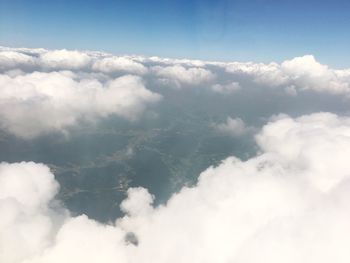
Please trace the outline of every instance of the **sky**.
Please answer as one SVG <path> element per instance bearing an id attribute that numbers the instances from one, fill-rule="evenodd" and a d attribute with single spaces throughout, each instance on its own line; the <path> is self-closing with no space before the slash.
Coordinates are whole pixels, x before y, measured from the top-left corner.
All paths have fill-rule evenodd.
<path id="1" fill-rule="evenodd" d="M 350 37 L 348 30 L 350 23 L 349 9 L 350 2 L 342 0 L 303 1 L 299 0 L 289 1 L 254 0 L 250 1 L 235 0 L 201 1 L 197 0 L 159 1 L 138 0 L 134 1 L 87 0 L 81 1 L 59 0 L 55 1 L 35 0 L 0 0 L 0 45 L 12 47 L 41 47 L 51 49 L 103 50 L 117 54 L 136 54 L 140 55 L 227 61 L 235 61 L 278 62 L 298 56 L 312 54 L 321 62 L 336 68 L 350 67 L 348 46 L 350 45 Z"/>

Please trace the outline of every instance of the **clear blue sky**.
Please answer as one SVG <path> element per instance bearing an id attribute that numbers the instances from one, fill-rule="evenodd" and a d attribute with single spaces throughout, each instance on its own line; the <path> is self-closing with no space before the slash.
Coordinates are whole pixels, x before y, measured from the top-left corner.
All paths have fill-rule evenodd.
<path id="1" fill-rule="evenodd" d="M 0 45 L 16 47 L 35 47 L 102 50 L 122 54 L 159 55 L 157 56 L 196 58 L 214 60 L 267 61 L 278 61 L 305 54 L 314 54 L 318 60 L 334 67 L 350 67 L 350 0 L 218 0 L 214 1 L 186 0 L 165 0 L 161 1 L 141 0 L 0 0 Z"/>

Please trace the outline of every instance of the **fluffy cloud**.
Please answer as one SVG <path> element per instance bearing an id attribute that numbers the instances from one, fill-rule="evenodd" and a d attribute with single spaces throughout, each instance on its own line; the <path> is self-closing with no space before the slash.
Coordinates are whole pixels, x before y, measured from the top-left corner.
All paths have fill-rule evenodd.
<path id="1" fill-rule="evenodd" d="M 269 64 L 248 62 L 213 62 L 183 59 L 171 59 L 154 57 L 128 56 L 114 56 L 106 53 L 86 51 L 54 50 L 17 48 L 10 48 L 0 47 L 0 70 L 5 71 L 15 69 L 21 69 L 27 72 L 32 72 L 38 70 L 50 71 L 61 70 L 83 71 L 88 73 L 92 71 L 101 72 L 108 75 L 116 73 L 129 73 L 139 75 L 149 74 L 158 77 L 165 83 L 171 83 L 178 86 L 185 85 L 197 85 L 210 83 L 214 92 L 225 94 L 233 92 L 240 87 L 236 79 L 230 84 L 224 85 L 220 84 L 220 78 L 227 83 L 227 79 L 231 74 L 239 78 L 244 75 L 257 84 L 272 87 L 281 87 L 286 90 L 287 94 L 295 96 L 298 91 L 308 90 L 325 93 L 338 94 L 350 94 L 350 71 L 346 69 L 342 70 L 335 70 L 318 62 L 312 55 L 308 55 L 287 60 L 279 64 L 274 62 Z M 213 67 L 224 69 L 225 72 L 219 74 L 211 72 Z M 218 83 L 211 83 L 217 78 Z"/>
<path id="2" fill-rule="evenodd" d="M 344 117 L 339 117 L 330 113 L 318 113 L 305 116 L 295 119 L 282 115 L 276 117 L 277 119 L 263 128 L 261 133 L 257 135 L 256 139 L 260 147 L 263 151 L 275 154 L 281 157 L 290 165 L 301 172 L 302 170 L 302 178 L 310 181 L 322 191 L 328 191 L 350 175 L 350 167 L 347 163 L 347 157 L 350 153 L 350 118 Z"/>
<path id="3" fill-rule="evenodd" d="M 307 55 L 302 57 L 297 57 L 293 59 L 285 61 L 279 65 L 276 63 L 265 64 L 259 63 L 228 63 L 226 66 L 226 71 L 231 73 L 247 75 L 253 77 L 254 81 L 258 83 L 274 87 L 283 86 L 285 87 L 295 87 L 301 90 L 312 90 L 318 92 L 324 92 L 334 94 L 350 94 L 350 76 L 348 70 L 334 70 L 325 65 L 320 64 L 312 55 Z M 294 95 L 295 91 L 290 94 Z M 291 90 L 288 88 L 287 92 Z"/>
<path id="4" fill-rule="evenodd" d="M 228 117 L 225 123 L 215 124 L 213 126 L 217 131 L 223 134 L 235 137 L 241 136 L 245 134 L 251 130 L 251 128 L 246 126 L 246 125 L 242 119 L 240 118 L 234 118 Z"/>
<path id="5" fill-rule="evenodd" d="M 327 94 L 350 95 L 350 70 L 335 70 L 317 62 L 313 56 L 309 55 L 288 60 L 281 63 L 270 63 L 212 62 L 195 60 L 134 56 L 115 56 L 102 52 L 14 48 L 0 47 L 0 128 L 19 136 L 30 138 L 52 131 L 66 131 L 68 127 L 76 125 L 82 120 L 94 121 L 112 114 L 134 121 L 145 109 L 147 105 L 160 99 L 161 95 L 168 96 L 163 86 L 178 87 L 195 87 L 207 91 L 214 92 L 222 96 L 234 93 L 243 100 L 256 96 L 261 96 L 259 90 L 270 87 L 280 90 L 290 96 L 295 96 L 305 91 Z M 145 88 L 145 84 L 160 93 L 156 94 Z M 140 75 L 143 80 L 138 77 L 124 76 L 128 74 Z M 120 75 L 122 79 L 114 79 Z"/>
<path id="6" fill-rule="evenodd" d="M 200 60 L 183 59 L 163 58 L 162 58 L 154 56 L 152 57 L 147 58 L 143 57 L 137 59 L 140 61 L 148 63 L 146 62 L 148 62 L 160 64 L 165 65 L 181 65 L 191 67 L 205 67 L 208 63 L 208 62 Z"/>
<path id="7" fill-rule="evenodd" d="M 0 207 L 2 216 L 0 220 L 0 261 L 9 263 L 92 262 L 229 262 L 250 263 L 261 262 L 262 257 L 266 262 L 303 262 L 318 263 L 334 261 L 341 263 L 350 261 L 350 253 L 348 247 L 350 240 L 350 208 L 348 203 L 350 192 L 350 167 L 348 163 L 350 144 L 350 118 L 327 113 L 318 113 L 294 119 L 284 115 L 277 116 L 266 125 L 256 137 L 261 153 L 245 162 L 231 156 L 216 167 L 210 167 L 200 175 L 197 185 L 191 188 L 185 187 L 171 197 L 167 204 L 157 207 L 152 206 L 153 197 L 144 188 L 130 188 L 127 199 L 120 205 L 126 214 L 114 224 L 103 225 L 84 216 L 72 217 L 63 211 L 52 208 L 52 197 L 57 191 L 57 184 L 49 170 L 43 165 L 31 163 L 0 164 Z M 133 236 L 138 242 L 127 242 L 127 236 Z M 56 221 L 58 215 L 66 219 Z"/>
<path id="8" fill-rule="evenodd" d="M 109 57 L 98 60 L 92 66 L 93 70 L 99 71 L 107 73 L 121 72 L 125 72 L 137 74 L 142 75 L 146 73 L 147 72 L 147 68 L 143 65 L 140 63 L 136 62 L 129 58 L 125 57 Z"/>
<path id="9" fill-rule="evenodd" d="M 339 93 L 349 93 L 350 89 L 349 82 L 349 76 L 345 77 L 345 78 L 337 74 L 334 70 L 330 69 L 325 65 L 323 65 L 316 61 L 314 57 L 310 55 L 307 56 L 295 58 L 291 60 L 283 62 L 281 65 L 282 70 L 296 86 L 300 87 L 303 89 L 309 89 L 321 92 L 324 91 L 336 94 Z"/>
<path id="10" fill-rule="evenodd" d="M 54 176 L 45 165 L 32 163 L 18 163 L 12 164 L 0 163 L 0 209 L 1 213 L 0 224 L 0 262 L 21 262 L 30 257 L 42 252 L 50 243 L 57 227 L 68 214 L 56 204 L 54 209 L 49 207 L 49 205 L 55 206 L 52 199 L 58 191 L 58 185 L 54 178 Z"/>
<path id="11" fill-rule="evenodd" d="M 9 51 L 3 50 L 5 51 L 0 51 L 0 70 L 4 70 L 2 71 L 14 69 L 29 68 L 34 66 L 36 62 L 35 63 L 35 59 L 31 56 L 18 52 L 17 52 L 10 50 Z"/>
<path id="12" fill-rule="evenodd" d="M 52 72 L 48 73 L 38 72 L 11 77 L 7 75 L 0 75 L 0 126 L 4 129 L 20 137 L 31 138 L 50 131 L 63 131 L 68 127 L 76 124 L 81 120 L 93 120 L 113 114 L 131 120 L 135 120 L 143 111 L 147 104 L 157 102 L 161 96 L 146 89 L 142 81 L 139 77 L 128 75 L 102 83 L 96 79 L 90 78 L 79 79 L 77 75 L 71 72 L 64 72 Z"/>
<path id="13" fill-rule="evenodd" d="M 180 86 L 181 84 L 190 85 L 197 85 L 211 81 L 215 78 L 215 74 L 209 70 L 202 68 L 196 67 L 186 68 L 180 65 L 175 65 L 173 66 L 169 66 L 165 67 L 157 66 L 153 67 L 152 69 L 158 77 L 168 79 L 173 81 Z"/>
<path id="14" fill-rule="evenodd" d="M 82 52 L 76 51 L 71 51 L 63 49 L 64 50 L 60 50 L 48 51 L 40 55 L 40 61 L 43 67 L 51 68 L 56 69 L 66 69 L 70 70 L 75 69 L 80 69 L 88 67 L 91 61 L 91 57 L 88 55 Z"/>
<path id="15" fill-rule="evenodd" d="M 280 72 L 280 66 L 276 63 L 272 63 L 268 64 L 248 62 L 246 63 L 237 62 L 233 62 L 227 64 L 221 65 L 224 66 L 227 72 L 232 73 L 239 75 L 246 75 L 252 77 L 253 81 L 258 83 L 275 87 L 281 85 L 285 84 L 287 80 L 285 76 Z"/>

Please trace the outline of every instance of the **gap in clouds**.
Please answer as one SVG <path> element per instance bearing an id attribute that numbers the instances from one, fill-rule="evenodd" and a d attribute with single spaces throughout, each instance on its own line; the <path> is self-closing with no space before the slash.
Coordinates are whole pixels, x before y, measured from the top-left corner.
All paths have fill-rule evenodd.
<path id="1" fill-rule="evenodd" d="M 113 219 L 120 215 L 119 205 L 129 187 L 144 186 L 155 196 L 155 204 L 163 203 L 184 185 L 193 185 L 200 173 L 210 166 L 219 164 L 221 160 L 233 155 L 245 160 L 254 156 L 257 150 L 253 136 L 274 114 L 285 113 L 293 117 L 324 111 L 344 115 L 348 114 L 348 70 L 333 70 L 319 63 L 311 56 L 293 59 L 283 64 L 229 63 L 168 59 L 154 57 L 116 56 L 99 52 L 33 49 L 20 49 L 2 48 L 0 54 L 0 64 L 2 83 L 0 95 L 1 107 L 6 110 L 1 116 L 0 159 L 7 162 L 34 161 L 49 165 L 61 186 L 58 196 L 73 213 L 83 213 L 103 222 Z M 237 137 L 218 132 L 213 125 L 226 123 L 229 117 L 241 120 L 250 131 Z M 132 80 L 118 82 L 116 87 L 109 83 L 130 75 Z M 52 82 L 40 86 L 43 80 L 35 76 L 39 73 Z M 54 76 L 61 76 L 66 82 L 57 86 Z M 120 90 L 129 91 L 132 87 L 134 92 L 128 92 L 124 98 L 119 98 Z M 59 88 L 67 91 L 57 100 Z M 86 105 L 86 90 L 90 90 L 90 96 Z M 105 95 L 109 88 L 117 92 Z M 56 125 L 52 126 L 52 120 L 57 120 Z M 132 101 L 128 106 L 124 101 Z M 32 135 L 28 136 L 32 126 Z M 319 83 L 323 83 L 318 90 Z"/>

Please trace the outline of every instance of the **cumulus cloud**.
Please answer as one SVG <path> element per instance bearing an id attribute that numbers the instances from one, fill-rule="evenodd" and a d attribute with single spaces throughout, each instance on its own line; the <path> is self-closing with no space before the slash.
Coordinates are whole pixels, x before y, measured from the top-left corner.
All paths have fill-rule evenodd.
<path id="1" fill-rule="evenodd" d="M 165 58 L 161 58 L 156 56 L 151 57 L 145 58 L 146 57 L 138 58 L 138 59 L 143 62 L 148 62 L 160 64 L 165 65 L 180 65 L 192 67 L 205 67 L 208 63 L 208 62 L 200 60 L 184 59 Z"/>
<path id="2" fill-rule="evenodd" d="M 306 55 L 301 57 L 297 57 L 290 60 L 287 60 L 280 64 L 274 63 L 267 64 L 259 63 L 241 63 L 237 62 L 233 63 L 228 63 L 226 66 L 226 71 L 231 73 L 247 75 L 253 77 L 255 82 L 274 87 L 282 86 L 287 87 L 293 86 L 301 90 L 312 90 L 318 92 L 324 92 L 334 94 L 349 94 L 350 90 L 350 79 L 348 70 L 336 70 L 332 69 L 327 66 L 320 63 L 311 55 Z M 295 95 L 295 91 L 290 94 Z"/>
<path id="3" fill-rule="evenodd" d="M 56 69 L 81 69 L 89 66 L 89 65 L 91 61 L 91 57 L 88 55 L 82 52 L 76 51 L 72 51 L 63 49 L 61 50 L 48 51 L 40 55 L 40 61 L 44 68 L 45 67 Z"/>
<path id="4" fill-rule="evenodd" d="M 337 72 L 331 69 L 327 66 L 323 65 L 316 61 L 314 57 L 308 54 L 307 56 L 295 58 L 291 60 L 283 62 L 281 66 L 284 73 L 288 75 L 289 77 L 295 84 L 303 89 L 311 89 L 317 91 L 324 91 L 337 94 L 338 93 L 349 93 L 350 89 L 349 82 L 349 76 L 346 77 L 338 75 Z"/>
<path id="5" fill-rule="evenodd" d="M 159 100 L 162 94 L 166 96 L 163 86 L 178 87 L 194 87 L 224 96 L 235 93 L 243 99 L 255 96 L 260 96 L 259 91 L 264 88 L 273 87 L 280 90 L 288 96 L 295 96 L 306 91 L 328 94 L 350 95 L 350 70 L 335 70 L 318 62 L 313 56 L 309 55 L 288 60 L 281 63 L 271 63 L 211 62 L 197 60 L 134 56 L 116 56 L 102 52 L 16 48 L 0 47 L 0 128 L 21 137 L 32 138 L 41 134 L 54 131 L 66 131 L 68 127 L 76 125 L 84 120 L 94 121 L 113 114 L 134 121 L 145 110 L 147 106 Z M 139 77 L 124 76 L 129 74 L 138 75 Z M 150 91 L 146 86 L 158 92 Z M 118 75 L 122 79 L 115 79 Z"/>
<path id="6" fill-rule="evenodd" d="M 241 87 L 239 83 L 237 82 L 232 82 L 232 83 L 221 85 L 223 84 L 216 84 L 211 87 L 211 89 L 215 92 L 223 94 L 229 94 L 234 93 L 241 89 Z"/>
<path id="7" fill-rule="evenodd" d="M 241 75 L 246 75 L 252 77 L 255 82 L 271 86 L 275 86 L 282 85 L 286 83 L 286 76 L 283 75 L 280 70 L 280 66 L 276 63 L 272 63 L 268 64 L 248 62 L 247 63 L 237 62 L 230 62 L 232 63 L 223 64 L 227 72 L 236 74 Z"/>
<path id="8" fill-rule="evenodd" d="M 8 51 L 4 50 L 5 51 L 0 51 L 0 70 L 4 70 L 2 71 L 14 69 L 29 68 L 35 66 L 36 62 L 34 58 L 31 56 L 22 53 L 9 50 Z"/>
<path id="9" fill-rule="evenodd" d="M 183 66 L 179 65 L 172 66 L 168 66 L 164 67 L 158 66 L 153 67 L 152 70 L 155 72 L 156 76 L 174 81 L 176 83 L 181 87 L 181 84 L 192 85 L 198 85 L 204 83 L 210 82 L 215 78 L 215 74 L 210 71 L 210 70 L 202 68 L 197 67 L 193 67 L 187 68 Z"/>
<path id="10" fill-rule="evenodd" d="M 0 164 L 0 208 L 2 216 L 0 220 L 0 261 L 9 263 L 96 262 L 222 262 L 254 263 L 263 261 L 272 262 L 308 262 L 313 263 L 332 262 L 347 263 L 350 259 L 348 245 L 350 241 L 350 208 L 348 204 L 350 189 L 350 167 L 348 163 L 350 144 L 350 118 L 327 113 L 318 113 L 295 118 L 284 115 L 275 116 L 257 135 L 256 139 L 261 152 L 256 156 L 244 161 L 234 157 L 229 157 L 216 167 L 210 167 L 199 176 L 198 183 L 192 187 L 186 187 L 172 196 L 166 204 L 156 207 L 152 206 L 153 198 L 145 188 L 131 188 L 121 206 L 126 215 L 113 223 L 103 225 L 82 215 L 75 218 L 51 205 L 58 186 L 51 172 L 43 165 L 31 163 Z M 126 240 L 130 235 L 138 242 L 132 242 Z"/>
<path id="11" fill-rule="evenodd" d="M 241 118 L 237 118 L 227 117 L 227 119 L 225 123 L 213 124 L 213 127 L 219 132 L 223 134 L 235 137 L 238 137 L 243 135 L 250 131 L 252 129 L 251 127 L 247 127 L 243 120 Z"/>
<path id="12" fill-rule="evenodd" d="M 124 57 L 109 57 L 98 60 L 92 66 L 93 70 L 99 71 L 107 73 L 121 72 L 125 72 L 137 74 L 142 75 L 146 73 L 147 72 L 147 68 L 143 65 L 142 64 L 132 60 L 132 59 Z"/>
<path id="13" fill-rule="evenodd" d="M 316 92 L 336 94 L 348 94 L 350 90 L 350 73 L 349 69 L 336 70 L 320 63 L 311 54 L 287 60 L 279 64 L 274 62 L 269 64 L 248 62 L 214 62 L 184 59 L 172 59 L 153 57 L 131 56 L 114 56 L 107 53 L 86 51 L 54 50 L 0 47 L 0 70 L 5 71 L 15 69 L 22 69 L 27 72 L 32 72 L 38 70 L 50 71 L 65 70 L 91 72 L 101 72 L 108 75 L 118 73 L 142 75 L 148 73 L 161 79 L 164 83 L 173 84 L 178 86 L 189 85 L 211 84 L 212 91 L 227 94 L 239 89 L 239 82 L 234 80 L 229 84 L 219 84 L 221 77 L 227 83 L 226 74 L 218 74 L 212 71 L 213 67 L 224 69 L 226 73 L 232 74 L 237 77 L 246 76 L 256 84 L 272 87 L 281 87 L 285 89 L 287 94 L 295 96 L 297 91 L 311 90 Z M 216 78 L 218 83 L 213 82 Z"/>
<path id="14" fill-rule="evenodd" d="M 50 243 L 55 234 L 56 228 L 68 214 L 63 208 L 62 210 L 58 204 L 54 205 L 52 200 L 58 190 L 58 183 L 55 181 L 54 176 L 45 165 L 32 163 L 16 163 L 12 164 L 4 163 L 0 163 L 0 209 L 1 213 L 0 222 L 0 262 L 22 262 L 30 257 L 42 252 Z"/>
<path id="15" fill-rule="evenodd" d="M 316 113 L 295 119 L 282 115 L 276 116 L 274 121 L 263 128 L 261 132 L 256 138 L 259 145 L 263 151 L 275 154 L 281 157 L 296 168 L 303 172 L 302 175 L 303 179 L 309 180 L 322 191 L 328 191 L 334 187 L 340 182 L 350 175 L 350 167 L 347 163 L 346 158 L 350 152 L 350 118 L 346 117 L 339 117 L 330 113 Z"/>
<path id="16" fill-rule="evenodd" d="M 82 120 L 93 120 L 113 114 L 131 120 L 135 120 L 144 110 L 147 104 L 157 102 L 161 96 L 146 89 L 140 77 L 128 75 L 102 83 L 98 80 L 93 78 L 86 78 L 80 79 L 75 73 L 68 71 L 63 72 L 36 72 L 12 77 L 7 75 L 0 75 L 0 126 L 4 129 L 18 136 L 26 138 L 31 138 L 50 131 L 62 131 Z"/>

